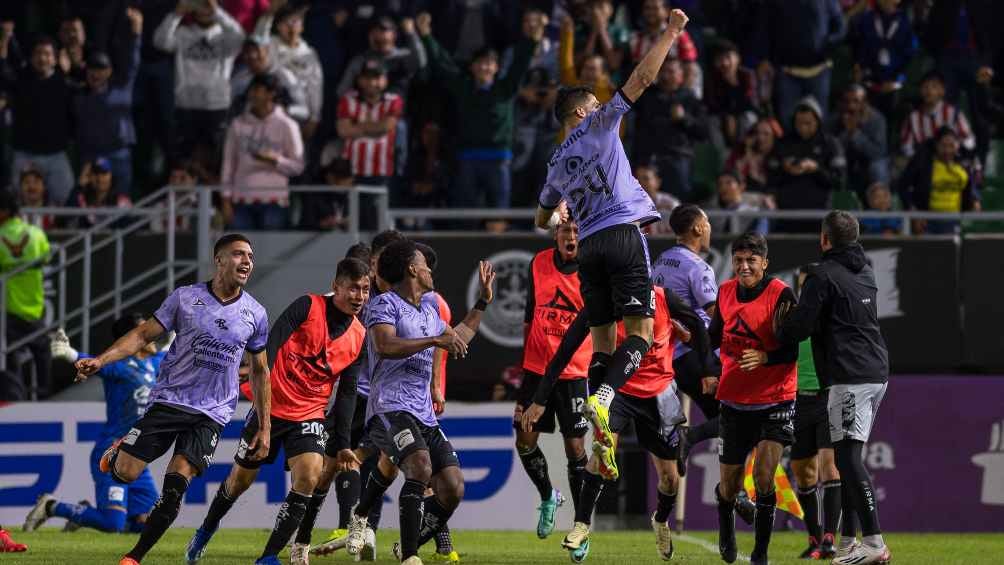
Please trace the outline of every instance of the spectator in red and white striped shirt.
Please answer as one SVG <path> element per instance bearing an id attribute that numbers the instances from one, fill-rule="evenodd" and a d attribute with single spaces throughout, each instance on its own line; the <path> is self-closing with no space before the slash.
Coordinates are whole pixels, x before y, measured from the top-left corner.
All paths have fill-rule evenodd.
<path id="1" fill-rule="evenodd" d="M 645 0 L 642 9 L 642 18 L 646 28 L 632 32 L 629 42 L 631 64 L 635 66 L 649 50 L 665 29 L 668 19 L 669 13 L 666 0 Z M 687 31 L 683 31 L 670 49 L 668 57 L 678 59 L 682 63 L 684 71 L 684 85 L 694 90 L 700 99 L 702 90 L 702 71 L 697 61 L 698 53 L 694 43 Z"/>
<path id="2" fill-rule="evenodd" d="M 945 79 L 939 71 L 930 71 L 922 80 L 920 87 L 922 102 L 920 107 L 912 111 L 902 125 L 901 136 L 901 153 L 907 157 L 912 157 L 918 146 L 933 138 L 942 127 L 948 127 L 957 134 L 965 151 L 972 152 L 976 147 L 976 140 L 969 122 L 960 109 L 945 101 Z"/>
<path id="3" fill-rule="evenodd" d="M 356 90 L 348 91 L 339 101 L 337 112 L 337 133 L 344 142 L 343 157 L 351 162 L 353 175 L 360 184 L 385 184 L 389 177 L 394 175 L 394 159 L 395 129 L 403 109 L 403 101 L 400 95 L 387 92 L 388 82 L 386 68 L 380 60 L 370 59 L 365 61 L 356 79 Z"/>

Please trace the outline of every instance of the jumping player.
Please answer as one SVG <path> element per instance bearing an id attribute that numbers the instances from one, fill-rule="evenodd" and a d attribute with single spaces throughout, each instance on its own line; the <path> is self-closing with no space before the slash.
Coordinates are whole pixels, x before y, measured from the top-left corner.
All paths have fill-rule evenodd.
<path id="1" fill-rule="evenodd" d="M 757 233 L 746 233 L 732 243 L 732 264 L 735 276 L 721 285 L 709 331 L 712 347 L 720 347 L 721 375 L 716 397 L 721 401 L 720 426 L 721 444 L 719 453 L 721 481 L 716 488 L 719 519 L 719 551 L 724 562 L 731 563 L 737 559 L 735 532 L 735 502 L 742 485 L 744 466 L 750 452 L 755 450 L 756 458 L 754 473 L 756 501 L 754 522 L 755 545 L 750 557 L 753 564 L 766 564 L 776 505 L 774 475 L 784 447 L 792 444 L 794 437 L 793 422 L 797 372 L 797 344 L 781 346 L 773 330 L 774 316 L 795 302 L 794 293 L 780 280 L 766 275 L 768 250 L 765 238 Z"/>
<path id="2" fill-rule="evenodd" d="M 356 379 L 361 364 L 365 330 L 355 316 L 369 297 L 369 266 L 360 260 L 349 258 L 339 262 L 332 286 L 333 294 L 326 296 L 311 294 L 302 296 L 288 306 L 273 325 L 268 344 L 269 357 L 275 361 L 270 373 L 272 398 L 270 453 L 263 459 L 249 460 L 247 449 L 259 426 L 253 409 L 248 415 L 231 472 L 220 486 L 202 525 L 193 535 L 185 555 L 190 565 L 198 562 L 227 512 L 254 481 L 262 464 L 274 462 L 281 446 L 285 453 L 286 467 L 291 470 L 292 484 L 258 564 L 275 565 L 279 563 L 277 555 L 298 527 L 309 505 L 327 453 L 341 467 L 359 463 L 349 446 L 351 419 L 354 411 Z M 336 422 L 330 439 L 324 425 L 324 411 L 337 381 L 337 391 L 333 407 Z M 296 565 L 307 564 L 308 545 L 294 543 L 290 550 L 290 562 Z"/>
<path id="3" fill-rule="evenodd" d="M 586 414 L 593 422 L 594 449 L 610 462 L 614 457 L 614 448 L 609 426 L 609 408 L 616 390 L 627 381 L 652 343 L 655 300 L 651 281 L 648 248 L 640 228 L 661 218 L 651 199 L 634 177 L 618 133 L 622 117 L 655 80 L 670 49 L 683 31 L 688 19 L 682 10 L 672 10 L 667 27 L 639 63 L 626 82 L 610 101 L 601 105 L 589 88 L 580 86 L 561 89 L 555 103 L 554 114 L 569 134 L 551 156 L 536 215 L 536 225 L 543 228 L 557 223 L 555 210 L 563 199 L 580 229 L 579 275 L 582 295 L 590 313 L 589 323 L 594 353 L 590 363 L 591 394 L 587 403 Z M 615 349 L 617 320 L 622 320 L 628 337 Z M 602 467 L 613 470 L 617 465 L 610 463 Z"/>
<path id="4" fill-rule="evenodd" d="M 531 429 L 524 429 L 522 422 L 524 412 L 532 403 L 548 362 L 554 355 L 563 337 L 583 306 L 579 288 L 577 254 L 578 227 L 573 221 L 560 223 L 554 230 L 555 245 L 538 253 L 531 262 L 524 320 L 525 341 L 523 363 L 524 376 L 515 407 L 513 423 L 516 433 L 516 448 L 525 471 L 541 495 L 536 535 L 543 540 L 553 531 L 556 510 L 564 501 L 564 497 L 552 485 L 548 471 L 548 463 L 538 444 L 539 433 L 555 433 L 555 419 L 560 423 L 567 460 L 567 470 L 573 505 L 580 490 L 587 461 L 584 438 L 588 425 L 582 413 L 588 394 L 586 378 L 592 346 L 587 338 L 561 373 L 550 394 L 542 399 L 544 410 Z"/>
<path id="5" fill-rule="evenodd" d="M 422 541 L 433 537 L 440 524 L 446 523 L 463 497 L 463 478 L 454 449 L 440 429 L 433 411 L 431 391 L 433 348 L 444 348 L 457 357 L 467 353 L 467 343 L 479 326 L 482 313 L 494 297 L 491 288 L 495 274 L 490 264 L 482 262 L 480 268 L 481 298 L 455 331 L 442 321 L 436 308 L 422 297 L 435 287 L 425 258 L 413 241 L 399 241 L 385 248 L 378 263 L 378 275 L 391 285 L 391 290 L 382 294 L 368 306 L 367 315 L 369 362 L 374 367 L 367 416 L 367 433 L 370 439 L 406 476 L 399 498 L 401 522 L 401 559 L 407 565 L 421 564 L 417 553 Z M 346 548 L 354 556 L 362 549 L 369 527 L 366 517 L 372 505 L 381 503 L 383 493 L 389 483 L 386 477 L 378 477 L 376 468 L 353 513 Z M 436 495 L 425 498 L 424 493 L 430 480 Z"/>
<path id="6" fill-rule="evenodd" d="M 103 453 L 119 438 L 124 437 L 149 407 L 150 393 L 166 351 L 158 351 L 157 344 L 151 341 L 133 355 L 119 361 L 105 365 L 97 374 L 102 380 L 106 405 L 107 420 L 91 453 L 91 474 L 95 484 L 95 508 L 85 502 L 76 504 L 61 502 L 49 494 L 41 495 L 36 505 L 27 516 L 24 525 L 24 531 L 34 531 L 50 517 L 61 517 L 67 520 L 65 531 L 73 531 L 82 526 L 106 532 L 140 531 L 158 497 L 157 489 L 149 469 L 144 469 L 137 479 L 129 484 L 118 483 L 99 469 L 99 462 Z M 64 333 L 52 340 L 53 358 L 63 359 L 71 363 L 92 356 L 79 353 L 71 347 Z M 112 326 L 113 338 L 117 340 L 146 321 L 147 317 L 139 313 L 132 313 L 115 321 Z"/>
<path id="7" fill-rule="evenodd" d="M 270 428 L 270 404 L 269 371 L 267 359 L 268 321 L 265 309 L 243 289 L 253 269 L 254 257 L 249 239 L 239 234 L 229 234 L 219 238 L 214 247 L 215 274 L 212 280 L 181 287 L 172 292 L 150 319 L 128 333 L 97 357 L 77 360 L 78 379 L 85 379 L 110 364 L 135 354 L 166 331 L 175 331 L 177 336 L 161 365 L 161 372 L 151 394 L 151 406 L 128 433 L 106 450 L 99 463 L 100 471 L 109 473 L 116 482 L 128 484 L 137 480 L 149 463 L 162 456 L 174 443 L 175 449 L 165 474 L 162 493 L 150 514 L 137 543 L 120 561 L 120 565 L 137 565 L 166 531 L 179 513 L 183 497 L 192 478 L 201 474 L 210 464 L 223 426 L 230 420 L 236 407 L 239 387 L 238 373 L 242 355 L 246 351 L 251 354 L 251 379 L 260 429 L 248 443 L 248 458 L 261 458 L 269 454 Z"/>

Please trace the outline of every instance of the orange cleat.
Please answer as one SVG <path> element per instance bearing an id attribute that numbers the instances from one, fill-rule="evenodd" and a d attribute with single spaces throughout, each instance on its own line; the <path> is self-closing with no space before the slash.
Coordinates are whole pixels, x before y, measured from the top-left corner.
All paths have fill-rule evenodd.
<path id="1" fill-rule="evenodd" d="M 4 529 L 0 528 L 0 553 L 5 553 L 24 552 L 28 549 L 27 545 L 14 542 L 11 538 L 9 532 Z"/>
<path id="2" fill-rule="evenodd" d="M 119 565 L 140 565 L 140 563 L 131 557 L 125 556 L 120 560 Z"/>
<path id="3" fill-rule="evenodd" d="M 103 454 L 99 462 L 99 470 L 103 473 L 109 473 L 111 470 L 111 463 L 112 459 L 118 451 L 123 439 L 120 438 L 113 443 Z"/>

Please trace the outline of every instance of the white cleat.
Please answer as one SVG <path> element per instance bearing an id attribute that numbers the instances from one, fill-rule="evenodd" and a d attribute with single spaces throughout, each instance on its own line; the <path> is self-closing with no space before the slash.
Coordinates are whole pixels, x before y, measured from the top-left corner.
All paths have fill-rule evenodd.
<path id="1" fill-rule="evenodd" d="M 890 551 L 887 546 L 876 548 L 863 544 L 859 544 L 845 556 L 835 558 L 831 563 L 835 565 L 857 565 L 878 564 L 883 565 L 892 562 L 892 556 Z"/>
<path id="2" fill-rule="evenodd" d="M 307 544 L 298 543 L 294 542 L 290 547 L 289 553 L 290 565 L 309 565 L 309 552 L 310 546 Z"/>
<path id="3" fill-rule="evenodd" d="M 590 526 L 581 522 L 575 522 L 573 525 L 573 529 L 567 534 L 562 542 L 562 546 L 566 549 L 572 550 L 579 549 L 582 544 L 589 538 L 590 530 Z"/>
<path id="4" fill-rule="evenodd" d="M 357 555 L 361 552 L 366 541 L 366 530 L 369 529 L 368 522 L 366 517 L 353 514 L 350 520 L 347 537 L 345 545 L 346 551 L 351 555 Z"/>
<path id="5" fill-rule="evenodd" d="M 846 546 L 838 546 L 834 559 L 838 559 L 843 558 L 855 551 L 861 544 L 856 538 L 850 545 Z"/>
<path id="6" fill-rule="evenodd" d="M 406 560 L 402 562 L 402 565 L 423 565 L 422 560 L 417 556 L 411 556 Z"/>
<path id="7" fill-rule="evenodd" d="M 356 561 L 375 561 L 376 557 L 376 542 L 375 531 L 367 526 L 364 535 L 364 542 L 361 550 L 356 556 Z"/>
<path id="8" fill-rule="evenodd" d="M 47 506 L 50 501 L 56 501 L 56 498 L 50 494 L 44 493 L 38 497 L 36 504 L 26 516 L 22 529 L 26 532 L 30 532 L 34 531 L 47 521 L 50 516 L 46 509 Z"/>
<path id="9" fill-rule="evenodd" d="M 658 522 L 653 514 L 651 521 L 652 528 L 656 535 L 657 547 L 658 552 L 661 559 L 667 561 L 671 559 L 674 553 L 674 548 L 670 528 L 666 522 Z"/>

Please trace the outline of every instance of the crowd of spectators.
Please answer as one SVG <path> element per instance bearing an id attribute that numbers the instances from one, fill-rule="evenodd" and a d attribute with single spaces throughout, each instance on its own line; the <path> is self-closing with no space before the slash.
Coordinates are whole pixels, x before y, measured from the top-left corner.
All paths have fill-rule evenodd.
<path id="1" fill-rule="evenodd" d="M 289 194 L 288 185 L 386 185 L 394 207 L 533 207 L 553 147 L 563 135 L 551 112 L 558 87 L 587 83 L 601 102 L 608 100 L 665 26 L 670 6 L 685 9 L 691 19 L 652 86 L 637 102 L 621 133 L 640 182 L 667 212 L 679 202 L 697 202 L 713 210 L 828 209 L 835 194 L 850 194 L 869 209 L 978 210 L 990 139 L 1001 122 L 1000 87 L 1004 37 L 990 28 L 1004 16 L 1004 2 L 991 0 L 415 0 L 112 0 L 95 4 L 55 0 L 28 0 L 0 6 L 0 173 L 22 206 L 122 207 L 169 182 L 227 187 L 215 200 L 214 226 L 242 229 L 343 229 L 347 224 L 343 198 L 333 193 Z M 814 223 L 744 219 L 740 227 L 720 220 L 716 228 L 815 232 Z M 100 214 L 69 219 L 35 216 L 30 221 L 43 228 L 92 226 Z M 864 222 L 866 231 L 894 233 L 900 225 L 886 220 Z M 943 233 L 955 225 L 917 222 L 915 230 Z M 501 232 L 512 227 L 502 220 L 475 226 Z M 437 227 L 419 218 L 404 228 Z M 702 183 L 698 167 L 714 171 Z"/>

